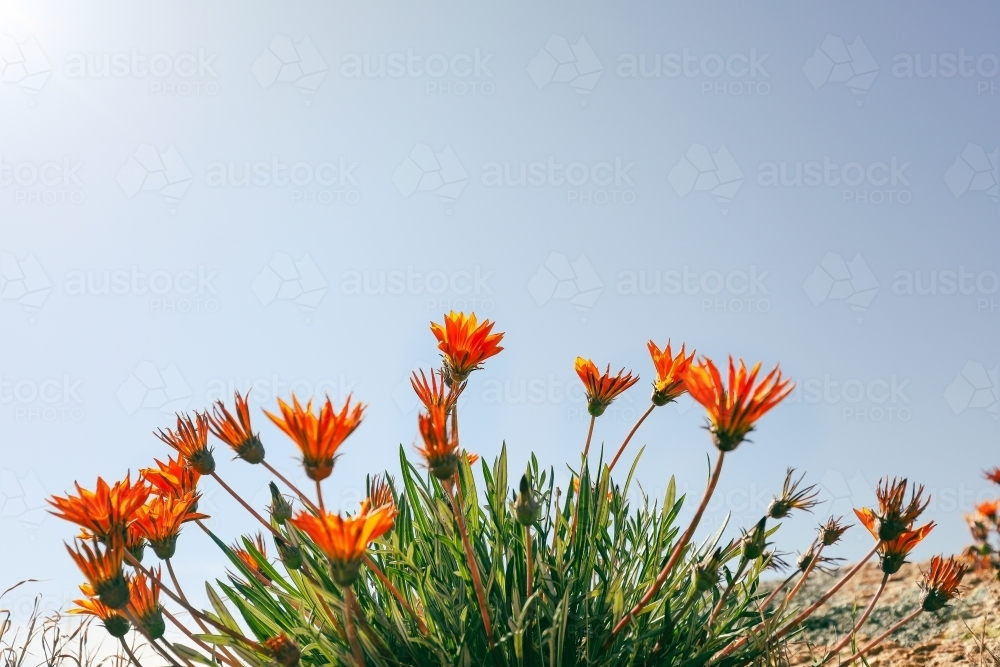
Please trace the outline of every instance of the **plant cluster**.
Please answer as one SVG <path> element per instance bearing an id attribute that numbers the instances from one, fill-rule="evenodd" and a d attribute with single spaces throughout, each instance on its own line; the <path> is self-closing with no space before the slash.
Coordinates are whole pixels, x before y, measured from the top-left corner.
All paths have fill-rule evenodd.
<path id="1" fill-rule="evenodd" d="M 975 512 L 965 516 L 974 544 L 968 548 L 964 555 L 973 569 L 980 570 L 992 570 L 1000 579 L 1000 498 L 984 501 L 976 505 Z M 986 479 L 1000 486 L 1000 468 L 995 468 L 984 473 Z"/>
<path id="2" fill-rule="evenodd" d="M 566 489 L 555 487 L 553 470 L 542 470 L 533 456 L 512 486 L 505 446 L 491 464 L 462 447 L 459 412 L 469 376 L 504 348 L 492 322 L 453 312 L 431 328 L 442 358 L 441 367 L 414 373 L 411 382 L 419 400 L 417 465 L 401 446 L 399 480 L 383 473 L 367 480 L 367 497 L 353 513 L 328 511 L 322 492 L 348 439 L 364 421 L 366 407 L 349 396 L 338 409 L 330 400 L 278 400 L 276 411 L 264 414 L 294 442 L 313 488 L 299 489 L 269 464 L 262 441 L 252 427 L 247 397 L 236 394 L 232 408 L 219 401 L 207 411 L 178 415 L 175 427 L 155 434 L 177 454 L 131 477 L 51 498 L 54 513 L 82 528 L 69 552 L 86 578 L 76 611 L 96 617 L 126 650 L 128 633 L 137 632 L 171 665 L 435 665 L 555 666 L 560 665 L 751 665 L 765 660 L 877 553 L 887 582 L 934 524 L 916 525 L 929 501 L 905 480 L 882 481 L 876 507 L 855 510 L 876 541 L 868 555 L 811 605 L 801 608 L 796 597 L 812 574 L 832 567 L 831 551 L 848 527 L 831 517 L 790 566 L 771 542 L 782 521 L 817 506 L 817 492 L 789 469 L 782 490 L 759 521 L 726 540 L 726 526 L 699 542 L 694 538 L 728 460 L 793 386 L 776 367 L 768 373 L 731 359 L 721 371 L 711 359 L 651 342 L 648 346 L 655 372 L 650 405 L 606 464 L 603 451 L 592 469 L 591 450 L 596 424 L 612 402 L 638 382 L 637 375 L 577 357 L 575 366 L 585 390 L 590 420 L 580 460 Z M 663 498 L 630 497 L 641 449 L 626 472 L 616 466 L 638 430 L 654 411 L 685 393 L 704 407 L 714 457 L 706 487 L 689 521 L 679 521 L 683 503 L 672 477 Z M 184 593 L 173 568 L 180 532 L 188 525 L 204 531 L 230 561 L 233 571 L 206 587 L 212 608 L 199 611 Z M 227 491 L 261 524 L 261 533 L 228 544 L 208 528 L 197 506 L 206 476 Z M 271 474 L 271 506 L 255 509 L 225 483 L 217 467 L 209 435 L 225 444 L 240 459 Z M 936 557 L 926 575 L 920 613 L 938 611 L 956 595 L 964 570 L 955 560 Z M 760 578 L 769 570 L 791 570 L 773 590 L 762 592 Z M 879 598 L 877 594 L 855 628 L 827 657 L 831 660 L 861 628 Z M 176 629 L 178 642 L 165 639 L 168 624 Z M 874 647 L 883 637 L 857 651 L 852 661 Z M 482 489 L 472 471 L 478 463 Z"/>

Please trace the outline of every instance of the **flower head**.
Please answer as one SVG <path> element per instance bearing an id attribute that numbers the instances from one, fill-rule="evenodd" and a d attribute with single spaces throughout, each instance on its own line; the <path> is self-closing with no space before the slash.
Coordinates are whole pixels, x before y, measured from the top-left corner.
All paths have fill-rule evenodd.
<path id="1" fill-rule="evenodd" d="M 888 478 L 883 478 L 879 483 L 876 493 L 879 507 L 877 512 L 869 509 L 855 510 L 859 517 L 864 513 L 868 518 L 861 518 L 879 540 L 892 541 L 911 529 L 912 525 L 928 506 L 931 498 L 923 499 L 923 486 L 912 486 L 909 502 L 905 499 L 908 483 L 906 479 L 898 480 L 894 479 L 890 482 Z M 873 521 L 874 529 L 867 521 Z"/>
<path id="2" fill-rule="evenodd" d="M 168 496 L 156 496 L 136 511 L 134 524 L 138 533 L 148 541 L 157 557 L 164 559 L 172 558 L 176 550 L 176 541 L 184 522 L 208 518 L 209 516 L 192 511 L 192 507 L 197 503 L 199 496 L 192 494 L 182 498 L 176 498 Z"/>
<path id="3" fill-rule="evenodd" d="M 984 475 L 986 479 L 995 483 L 1000 484 L 1000 466 L 989 471 L 984 471 Z"/>
<path id="4" fill-rule="evenodd" d="M 463 313 L 451 311 L 445 318 L 444 325 L 431 322 L 431 330 L 438 342 L 438 348 L 442 353 L 449 383 L 463 383 L 472 371 L 479 369 L 484 361 L 504 350 L 499 345 L 503 337 L 503 333 L 491 333 L 494 323 L 484 320 L 480 325 L 474 313 L 467 316 Z"/>
<path id="5" fill-rule="evenodd" d="M 154 460 L 158 467 L 140 469 L 141 477 L 157 490 L 160 494 L 180 498 L 196 492 L 201 475 L 193 468 L 185 465 L 180 458 L 176 459 L 169 457 L 166 464 L 155 458 Z"/>
<path id="6" fill-rule="evenodd" d="M 429 380 L 422 370 L 413 372 L 410 381 L 414 390 L 422 404 L 428 409 L 436 405 L 441 405 L 450 410 L 457 399 L 458 393 L 448 391 L 443 372 L 439 370 L 431 370 Z"/>
<path id="7" fill-rule="evenodd" d="M 213 414 L 208 419 L 211 432 L 218 438 L 232 448 L 238 457 L 252 464 L 257 464 L 263 461 L 265 456 L 265 451 L 259 436 L 252 431 L 248 404 L 249 390 L 246 396 L 242 396 L 236 391 L 234 396 L 235 410 L 235 417 L 220 399 L 213 407 Z"/>
<path id="8" fill-rule="evenodd" d="M 101 603 L 111 609 L 117 610 L 125 607 L 129 600 L 129 587 L 122 569 L 124 546 L 120 540 L 112 539 L 104 549 L 95 541 L 92 549 L 90 544 L 83 542 L 78 543 L 77 550 L 65 545 L 68 552 L 87 579 L 91 587 Z"/>
<path id="9" fill-rule="evenodd" d="M 930 568 L 926 573 L 922 572 L 924 581 L 921 586 L 923 592 L 922 603 L 922 610 L 930 612 L 935 612 L 945 607 L 949 601 L 958 595 L 960 591 L 959 587 L 962 580 L 967 571 L 966 567 L 952 557 L 947 560 L 940 556 L 933 556 Z"/>
<path id="10" fill-rule="evenodd" d="M 243 564 L 247 569 L 266 582 L 270 582 L 270 577 L 264 572 L 253 553 L 251 552 L 246 544 L 235 543 L 230 547 L 234 554 Z M 244 538 L 260 556 L 266 559 L 267 555 L 267 549 L 262 535 L 258 532 L 251 541 L 249 538 Z"/>
<path id="11" fill-rule="evenodd" d="M 907 529 L 892 540 L 886 540 L 879 537 L 879 523 L 878 516 L 869 509 L 854 510 L 858 517 L 875 539 L 880 541 L 878 551 L 881 561 L 881 570 L 887 574 L 895 574 L 906 563 L 906 559 L 911 551 L 932 531 L 936 524 L 931 522 L 917 529 Z"/>
<path id="12" fill-rule="evenodd" d="M 768 516 L 775 519 L 785 518 L 793 510 L 811 511 L 818 503 L 816 487 L 812 485 L 801 490 L 797 489 L 805 477 L 804 473 L 798 480 L 794 480 L 794 469 L 788 468 L 781 495 L 772 499 L 768 509 Z"/>
<path id="13" fill-rule="evenodd" d="M 824 546 L 831 546 L 839 542 L 842 536 L 850 527 L 842 524 L 842 517 L 838 518 L 830 517 L 826 523 L 820 525 L 818 539 Z"/>
<path id="14" fill-rule="evenodd" d="M 995 500 L 986 501 L 979 503 L 976 507 L 976 511 L 982 516 L 991 520 L 996 520 L 998 515 L 1000 512 L 1000 499 L 993 499 Z"/>
<path id="15" fill-rule="evenodd" d="M 733 451 L 755 427 L 755 422 L 787 396 L 793 388 L 791 381 L 783 378 L 777 366 L 758 383 L 757 377 L 761 367 L 760 361 L 748 372 L 742 359 L 737 371 L 730 356 L 729 363 L 728 384 L 724 383 L 720 374 L 712 361 L 707 358 L 689 368 L 685 382 L 691 396 L 706 408 L 710 422 L 709 430 L 717 447 L 724 452 Z"/>
<path id="16" fill-rule="evenodd" d="M 150 492 L 149 486 L 139 480 L 133 485 L 128 474 L 126 478 L 110 486 L 101 478 L 97 479 L 96 491 L 90 491 L 75 483 L 77 494 L 64 497 L 54 496 L 47 501 L 56 508 L 49 511 L 54 515 L 76 524 L 102 542 L 115 538 L 125 539 L 128 523 L 135 510 L 146 502 Z"/>
<path id="17" fill-rule="evenodd" d="M 211 475 L 215 470 L 215 462 L 212 450 L 207 444 L 209 431 L 208 416 L 202 413 L 196 413 L 193 421 L 188 415 L 178 414 L 177 419 L 176 431 L 159 429 L 155 434 L 158 438 L 178 452 L 186 464 L 202 475 Z"/>
<path id="18" fill-rule="evenodd" d="M 345 518 L 337 514 L 330 514 L 321 509 L 317 515 L 301 512 L 289 522 L 307 534 L 329 559 L 334 580 L 342 586 L 350 585 L 358 576 L 362 559 L 372 541 L 379 538 L 393 527 L 396 513 L 395 507 L 384 505 L 373 510 L 365 500 L 357 514 Z"/>
<path id="19" fill-rule="evenodd" d="M 694 358 L 695 351 L 686 356 L 684 344 L 674 357 L 669 340 L 662 352 L 651 339 L 648 343 L 648 347 L 656 372 L 652 401 L 656 406 L 663 406 L 675 400 L 687 391 L 684 381 L 688 370 Z"/>
<path id="20" fill-rule="evenodd" d="M 361 423 L 366 406 L 358 402 L 351 406 L 352 396 L 348 396 L 340 411 L 336 412 L 328 396 L 321 407 L 318 414 L 314 414 L 311 400 L 303 407 L 293 394 L 291 406 L 279 398 L 280 417 L 265 411 L 266 415 L 295 442 L 303 456 L 303 462 L 307 476 L 314 481 L 321 481 L 331 475 L 339 447 L 357 428 Z"/>
<path id="21" fill-rule="evenodd" d="M 299 662 L 301 655 L 300 649 L 296 645 L 286 634 L 280 634 L 276 636 L 263 641 L 264 644 L 270 652 L 276 663 L 282 667 L 295 667 Z"/>
<path id="22" fill-rule="evenodd" d="M 449 428 L 448 412 L 444 406 L 431 406 L 426 412 L 422 412 L 418 418 L 418 425 L 424 444 L 422 448 L 418 446 L 418 451 L 425 459 L 431 473 L 440 480 L 450 479 L 457 469 L 459 458 L 458 442 L 453 438 Z"/>
<path id="23" fill-rule="evenodd" d="M 632 376 L 630 372 L 626 373 L 623 367 L 614 377 L 610 372 L 610 364 L 603 375 L 591 360 L 577 357 L 575 363 L 575 369 L 584 385 L 588 403 L 588 413 L 595 417 L 601 416 L 609 405 L 622 393 L 638 382 L 639 376 Z"/>
<path id="24" fill-rule="evenodd" d="M 99 619 L 109 634 L 117 638 L 124 637 L 131 628 L 129 621 L 115 610 L 102 603 L 95 593 L 93 587 L 89 584 L 83 584 L 79 587 L 85 598 L 73 600 L 77 607 L 69 609 L 67 613 L 91 615 Z"/>
<path id="25" fill-rule="evenodd" d="M 150 578 L 140 571 L 136 572 L 129 583 L 130 597 L 128 608 L 152 640 L 159 639 L 166 629 L 159 600 L 160 588 L 160 569 Z"/>
<path id="26" fill-rule="evenodd" d="M 371 507 L 376 508 L 388 505 L 394 505 L 395 501 L 388 479 L 386 475 L 381 474 L 373 477 L 370 482 L 368 498 Z"/>

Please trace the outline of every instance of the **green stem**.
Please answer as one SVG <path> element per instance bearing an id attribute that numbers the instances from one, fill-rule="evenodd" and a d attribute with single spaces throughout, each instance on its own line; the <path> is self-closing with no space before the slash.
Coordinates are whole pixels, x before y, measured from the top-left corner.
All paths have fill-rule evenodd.
<path id="1" fill-rule="evenodd" d="M 226 484 L 217 473 L 213 472 L 211 475 L 217 482 L 252 515 L 273 534 L 278 537 L 282 537 L 280 533 L 233 490 L 233 489 Z"/>
<path id="2" fill-rule="evenodd" d="M 352 651 L 356 667 L 365 667 L 365 662 L 360 644 L 358 640 L 354 623 L 352 619 L 352 608 L 354 605 L 354 593 L 350 586 L 343 587 L 344 594 L 345 608 L 345 624 L 347 637 Z"/>
<path id="3" fill-rule="evenodd" d="M 885 589 L 890 576 L 889 574 L 884 574 L 880 584 L 876 592 L 862 615 L 853 628 L 834 648 L 829 651 L 826 657 L 819 665 L 825 664 L 834 658 L 845 647 L 846 647 L 857 634 L 868 619 L 873 611 L 877 602 Z"/>
<path id="4" fill-rule="evenodd" d="M 847 667 L 879 644 L 891 635 L 918 616 L 923 611 L 922 607 L 917 609 L 889 629 L 881 635 L 877 637 L 868 644 L 853 655 L 843 664 Z"/>

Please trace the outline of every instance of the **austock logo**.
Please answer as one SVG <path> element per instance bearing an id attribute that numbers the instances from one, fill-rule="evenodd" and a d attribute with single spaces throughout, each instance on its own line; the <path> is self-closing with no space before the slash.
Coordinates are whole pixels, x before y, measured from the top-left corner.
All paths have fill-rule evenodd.
<path id="1" fill-rule="evenodd" d="M 75 378 L 67 373 L 60 377 L 54 376 L 43 379 L 0 377 L 0 405 L 9 406 L 11 420 L 43 423 L 64 422 L 79 422 L 85 418 L 84 401 L 78 392 L 83 381 Z"/>
<path id="2" fill-rule="evenodd" d="M 154 409 L 164 414 L 171 414 L 184 411 L 193 394 L 188 384 L 174 363 L 170 363 L 162 368 L 158 368 L 152 361 L 140 361 L 116 392 L 116 398 L 129 416 L 141 409 Z"/>
<path id="3" fill-rule="evenodd" d="M 24 41 L 19 43 L 15 38 L 9 35 L 0 34 L 0 81 L 14 84 L 29 94 L 35 94 L 39 92 L 46 82 L 52 71 L 52 66 L 33 37 L 27 37 Z"/>
<path id="4" fill-rule="evenodd" d="M 678 196 L 682 198 L 693 192 L 706 192 L 712 195 L 720 205 L 724 216 L 728 214 L 730 204 L 744 181 L 744 175 L 725 145 L 721 146 L 716 152 L 712 153 L 703 144 L 693 143 L 682 158 L 671 170 L 668 177 L 669 182 Z"/>
<path id="5" fill-rule="evenodd" d="M 980 145 L 969 143 L 955 161 L 947 170 L 944 176 L 945 182 L 954 196 L 958 198 L 970 192 L 983 192 L 992 199 L 994 205 L 998 204 L 998 183 L 1000 183 L 1000 149 L 996 148 L 989 153 Z"/>
<path id="6" fill-rule="evenodd" d="M 425 86 L 425 94 L 452 95 L 492 95 L 495 91 L 495 86 L 491 80 L 494 76 L 488 65 L 494 54 L 484 53 L 478 47 L 471 53 L 459 53 L 448 55 L 441 53 L 419 54 L 412 48 L 407 48 L 406 53 L 347 53 L 341 59 L 340 75 L 344 78 L 361 78 L 374 79 L 393 78 L 430 79 Z"/>
<path id="7" fill-rule="evenodd" d="M 302 94 L 310 95 L 315 93 L 326 76 L 328 69 L 326 64 L 308 36 L 304 37 L 297 45 L 289 37 L 277 34 L 252 65 L 251 72 L 264 90 L 277 83 L 286 83 L 294 85 Z"/>
<path id="8" fill-rule="evenodd" d="M 82 180 L 78 174 L 84 164 L 65 155 L 61 160 L 50 160 L 42 162 L 25 161 L 8 163 L 0 155 L 0 187 L 14 187 L 14 204 L 82 204 L 85 199 Z"/>
<path id="9" fill-rule="evenodd" d="M 185 194 L 193 179 L 192 174 L 172 143 L 163 154 L 150 144 L 142 143 L 118 173 L 116 179 L 126 195 L 130 199 L 140 192 L 156 192 L 168 203 L 177 203 Z"/>
<path id="10" fill-rule="evenodd" d="M 39 528 L 49 513 L 46 499 L 49 495 L 33 471 L 20 477 L 12 470 L 0 469 L 0 517 L 16 519 L 26 528 L 33 529 Z"/>
<path id="11" fill-rule="evenodd" d="M 585 324 L 587 315 L 597 302 L 603 290 L 603 282 L 586 256 L 582 254 L 572 263 L 566 256 L 560 253 L 552 252 L 546 260 L 529 280 L 527 286 L 528 291 L 539 307 L 551 301 L 565 301 L 574 306 L 581 315 L 581 322 Z"/>
<path id="12" fill-rule="evenodd" d="M 43 305 L 51 290 L 52 285 L 38 261 L 32 253 L 20 261 L 11 253 L 1 252 L 0 257 L 0 300 L 9 301 L 15 301 L 23 307 L 33 322 L 38 309 Z"/>
<path id="13" fill-rule="evenodd" d="M 849 45 L 841 38 L 828 34 L 820 46 L 806 62 L 803 71 L 813 88 L 818 89 L 826 84 L 844 84 L 856 97 L 856 103 L 859 107 L 863 105 L 863 97 L 871 86 L 879 71 L 879 66 L 859 35 Z"/>
<path id="14" fill-rule="evenodd" d="M 203 47 L 194 52 L 188 52 L 172 55 L 165 53 L 143 54 L 136 47 L 127 52 L 105 53 L 75 53 L 67 56 L 63 72 L 68 78 L 77 79 L 135 78 L 140 79 L 150 78 L 149 91 L 154 94 L 184 96 L 207 94 L 214 95 L 219 93 L 218 74 L 212 66 L 219 53 L 208 53 Z"/>
<path id="15" fill-rule="evenodd" d="M 327 291 L 328 284 L 309 254 L 305 254 L 300 260 L 296 261 L 287 253 L 277 252 L 259 274 L 253 280 L 251 288 L 261 304 L 267 306 L 275 301 L 285 301 L 294 303 L 304 313 L 313 313 Z"/>
<path id="16" fill-rule="evenodd" d="M 275 156 L 269 160 L 245 161 L 213 161 L 207 165 L 205 183 L 209 187 L 259 188 L 272 187 L 281 188 L 290 187 L 291 202 L 309 204 L 358 203 L 361 199 L 355 172 L 360 164 L 343 156 L 315 163 L 300 161 L 290 163 L 282 162 Z"/>
<path id="17" fill-rule="evenodd" d="M 765 313 L 770 311 L 769 291 L 764 282 L 771 271 L 761 270 L 755 265 L 750 265 L 748 270 L 732 270 L 724 273 L 716 270 L 692 271 L 689 265 L 685 265 L 679 270 L 620 271 L 617 277 L 616 291 L 619 295 L 665 297 L 677 296 L 700 297 L 701 311 L 708 312 L 742 314 Z"/>
<path id="18" fill-rule="evenodd" d="M 944 391 L 944 398 L 956 416 L 970 409 L 983 409 L 996 421 L 1000 415 L 1000 365 L 995 364 L 991 369 L 981 362 L 977 361 L 969 361 Z"/>
<path id="19" fill-rule="evenodd" d="M 427 144 L 417 143 L 393 173 L 392 180 L 403 197 L 408 198 L 416 192 L 430 192 L 438 196 L 441 201 L 450 206 L 445 210 L 450 214 L 454 203 L 461 194 L 468 180 L 468 174 L 449 145 L 445 146 L 441 152 L 436 152 Z"/>
<path id="20" fill-rule="evenodd" d="M 539 90 L 553 84 L 566 83 L 579 94 L 584 95 L 593 91 L 603 72 L 603 66 L 585 37 L 581 36 L 576 43 L 571 45 L 565 37 L 553 34 L 528 65 L 527 72 Z M 581 100 L 581 105 L 586 105 L 586 100 Z"/>
<path id="21" fill-rule="evenodd" d="M 877 280 L 860 253 L 847 263 L 841 255 L 828 252 L 820 263 L 807 278 L 802 286 L 814 306 L 818 307 L 827 300 L 846 302 L 856 314 L 856 319 L 859 324 L 863 321 L 864 315 L 877 293 L 879 285 Z"/>
<path id="22" fill-rule="evenodd" d="M 767 79 L 771 76 L 764 67 L 770 54 L 759 54 L 756 48 L 751 48 L 747 54 L 737 52 L 726 55 L 715 53 L 700 55 L 686 47 L 677 52 L 648 54 L 622 53 L 617 58 L 616 74 L 619 78 L 668 79 L 701 79 L 700 89 L 703 96 L 708 95 L 738 97 L 765 96 L 771 93 L 771 86 Z"/>

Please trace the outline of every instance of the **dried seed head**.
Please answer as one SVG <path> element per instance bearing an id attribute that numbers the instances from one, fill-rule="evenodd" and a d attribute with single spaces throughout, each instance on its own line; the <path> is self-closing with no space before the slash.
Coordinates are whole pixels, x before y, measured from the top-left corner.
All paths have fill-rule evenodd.
<path id="1" fill-rule="evenodd" d="M 781 495 L 773 498 L 768 508 L 768 514 L 771 518 L 778 519 L 785 518 L 794 509 L 810 511 L 819 503 L 816 499 L 818 495 L 815 485 L 811 485 L 801 490 L 797 489 L 806 475 L 800 476 L 796 481 L 793 477 L 795 470 L 790 467 L 787 471 Z"/>

